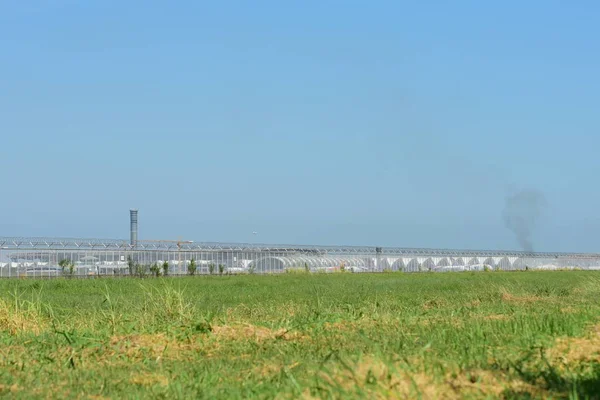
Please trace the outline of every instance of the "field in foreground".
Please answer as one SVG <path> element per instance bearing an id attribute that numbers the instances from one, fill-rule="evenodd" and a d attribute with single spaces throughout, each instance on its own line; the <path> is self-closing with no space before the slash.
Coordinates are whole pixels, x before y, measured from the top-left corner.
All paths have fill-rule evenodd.
<path id="1" fill-rule="evenodd" d="M 14 280 L 0 281 L 0 396 L 15 398 L 357 398 L 600 398 L 600 273 L 591 272 L 494 272 L 442 274 L 353 274 L 203 277 L 178 279 Z"/>

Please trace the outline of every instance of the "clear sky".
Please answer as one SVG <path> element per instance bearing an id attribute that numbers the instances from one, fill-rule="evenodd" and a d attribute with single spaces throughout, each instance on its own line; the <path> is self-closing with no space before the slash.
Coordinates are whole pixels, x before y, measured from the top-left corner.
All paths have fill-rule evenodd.
<path id="1" fill-rule="evenodd" d="M 205 241 L 518 249 L 520 245 L 502 220 L 506 197 L 523 189 L 542 192 L 546 203 L 532 234 L 535 250 L 600 251 L 600 132 L 600 3 L 593 1 L 420 1 L 216 1 L 0 0 L 0 194 L 0 236 L 48 236 L 128 238 L 128 208 L 140 208 L 140 239 L 186 239 Z"/>

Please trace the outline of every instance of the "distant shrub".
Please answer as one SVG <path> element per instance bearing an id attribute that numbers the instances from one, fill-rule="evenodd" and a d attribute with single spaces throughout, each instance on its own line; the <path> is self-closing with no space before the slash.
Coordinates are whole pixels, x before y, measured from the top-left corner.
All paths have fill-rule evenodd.
<path id="1" fill-rule="evenodd" d="M 63 275 L 65 274 L 65 270 L 66 268 L 69 264 L 69 260 L 65 259 L 61 259 L 58 264 L 61 268 L 61 271 Z"/>
<path id="2" fill-rule="evenodd" d="M 61 268 L 61 271 L 63 275 L 71 277 L 74 275 L 75 271 L 75 263 L 71 260 L 65 259 L 61 259 L 58 264 Z"/>
<path id="3" fill-rule="evenodd" d="M 211 262 L 208 266 L 208 270 L 210 275 L 212 275 L 213 274 L 215 269 L 215 265 L 212 263 Z"/>
<path id="4" fill-rule="evenodd" d="M 140 278 L 144 278 L 148 275 L 149 271 L 149 267 L 147 265 L 143 264 L 135 263 L 134 266 L 134 275 Z"/>
<path id="5" fill-rule="evenodd" d="M 133 276 L 135 273 L 135 265 L 136 265 L 131 256 L 128 256 L 127 259 L 127 263 L 129 271 L 129 275 Z"/>
<path id="6" fill-rule="evenodd" d="M 169 271 L 169 265 L 168 261 L 164 261 L 162 265 L 163 272 L 163 276 L 167 276 Z"/>
<path id="7" fill-rule="evenodd" d="M 161 268 L 156 262 L 151 265 L 150 269 L 151 275 L 152 273 L 155 277 L 159 277 L 161 273 Z"/>
<path id="8" fill-rule="evenodd" d="M 193 257 L 188 265 L 188 273 L 190 276 L 194 276 L 196 272 L 197 268 L 195 260 L 194 261 Z"/>
<path id="9" fill-rule="evenodd" d="M 223 264 L 219 264 L 218 267 L 219 275 L 223 275 L 224 269 L 225 271 L 225 266 Z"/>
<path id="10" fill-rule="evenodd" d="M 283 271 L 287 274 L 306 274 L 308 273 L 305 268 L 299 267 L 294 267 L 290 268 L 287 268 Z"/>

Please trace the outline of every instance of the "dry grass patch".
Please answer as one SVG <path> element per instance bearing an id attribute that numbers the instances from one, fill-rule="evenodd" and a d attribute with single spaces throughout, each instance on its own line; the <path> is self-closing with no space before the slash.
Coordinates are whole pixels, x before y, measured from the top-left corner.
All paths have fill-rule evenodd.
<path id="1" fill-rule="evenodd" d="M 360 327 L 358 321 L 338 321 L 333 323 L 327 322 L 323 325 L 326 331 L 349 332 L 355 332 Z"/>
<path id="2" fill-rule="evenodd" d="M 275 375 L 280 374 L 282 370 L 291 371 L 297 367 L 302 363 L 298 362 L 295 362 L 287 365 L 280 363 L 267 363 L 256 366 L 251 371 L 254 375 L 264 377 L 271 377 Z"/>
<path id="3" fill-rule="evenodd" d="M 495 398 L 502 398 L 503 394 L 509 392 L 526 393 L 533 396 L 541 396 L 547 394 L 544 390 L 522 381 L 503 374 L 489 371 L 479 370 L 468 371 L 459 373 L 448 373 L 443 376 L 435 376 L 424 371 L 414 372 L 397 365 L 391 365 L 372 357 L 366 357 L 348 368 L 320 372 L 319 377 L 331 386 L 343 388 L 350 395 L 358 395 L 370 398 L 435 399 L 453 400 L 457 399 L 490 397 Z"/>
<path id="4" fill-rule="evenodd" d="M 113 336 L 110 340 L 110 344 L 111 350 L 115 350 L 130 357 L 142 351 L 148 352 L 155 357 L 163 355 L 167 348 L 180 344 L 177 342 L 168 338 L 163 334 L 156 334 L 152 335 L 148 334 L 138 334 L 140 335 L 118 336 Z"/>
<path id="5" fill-rule="evenodd" d="M 20 391 L 20 389 L 18 385 L 16 384 L 10 385 L 0 384 L 0 394 L 2 394 L 6 395 L 10 393 L 14 394 Z"/>
<path id="6" fill-rule="evenodd" d="M 422 307 L 424 310 L 428 310 L 435 309 L 443 307 L 447 305 L 447 302 L 443 299 L 432 299 L 423 303 Z"/>
<path id="7" fill-rule="evenodd" d="M 167 386 L 169 382 L 168 378 L 162 375 L 157 374 L 153 373 L 143 373 L 139 374 L 136 374 L 131 377 L 129 381 L 133 384 L 143 386 L 152 386 L 156 385 Z"/>
<path id="8" fill-rule="evenodd" d="M 473 370 L 461 374 L 455 377 L 451 374 L 447 375 L 445 381 L 442 386 L 446 386 L 453 391 L 452 395 L 447 397 L 449 399 L 456 399 L 466 397 L 471 397 L 476 398 L 492 396 L 495 398 L 502 398 L 506 392 L 525 394 L 534 397 L 547 397 L 548 394 L 546 390 L 523 381 L 519 379 L 513 378 L 501 373 L 483 370 Z"/>
<path id="9" fill-rule="evenodd" d="M 541 297 L 533 295 L 522 296 L 518 296 L 510 293 L 502 289 L 501 294 L 501 300 L 505 302 L 516 303 L 531 303 L 540 301 L 544 300 Z"/>
<path id="10" fill-rule="evenodd" d="M 371 330 L 382 330 L 391 329 L 395 330 L 403 324 L 406 324 L 406 321 L 397 319 L 395 316 L 384 316 L 379 318 L 363 317 L 359 319 L 345 320 L 333 322 L 327 322 L 323 324 L 323 328 L 327 331 L 331 332 L 348 333 L 353 333 L 362 330 L 368 331 Z M 425 317 L 429 319 L 438 318 L 445 318 L 441 316 L 437 316 L 433 317 Z M 422 317 L 416 316 L 413 320 L 420 320 Z M 450 320 L 450 316 L 446 319 Z"/>
<path id="11" fill-rule="evenodd" d="M 600 325 L 595 325 L 585 337 L 579 338 L 561 338 L 557 339 L 554 346 L 548 350 L 547 355 L 550 359 L 559 361 L 563 365 L 592 362 L 600 362 Z"/>
<path id="12" fill-rule="evenodd" d="M 305 338 L 304 336 L 297 332 L 291 332 L 287 329 L 282 328 L 277 330 L 273 330 L 265 327 L 256 326 L 251 324 L 239 324 L 237 325 L 230 325 L 212 326 L 212 334 L 218 339 L 233 341 L 239 340 L 246 341 L 255 341 L 259 342 L 263 341 L 279 339 L 288 340 L 299 340 Z"/>
<path id="13" fill-rule="evenodd" d="M 470 307 L 478 307 L 482 304 L 480 300 L 478 299 L 472 301 L 467 303 L 465 306 Z"/>
<path id="14" fill-rule="evenodd" d="M 0 346 L 0 365 L 4 365 L 9 360 L 13 360 L 18 359 L 24 357 L 30 351 L 27 346 L 27 342 L 24 344 L 18 344 L 4 345 Z"/>
<path id="15" fill-rule="evenodd" d="M 47 328 L 47 321 L 43 317 L 35 304 L 30 302 L 9 302 L 0 298 L 0 330 L 15 335 L 21 333 L 28 333 L 39 334 Z"/>
<path id="16" fill-rule="evenodd" d="M 86 347 L 73 355 L 77 362 L 92 367 L 98 364 L 114 366 L 123 364 L 127 365 L 134 361 L 152 360 L 157 363 L 165 359 L 172 360 L 191 360 L 197 358 L 199 353 L 207 349 L 214 349 L 216 345 L 201 341 L 178 340 L 161 333 L 159 334 L 143 334 L 111 337 L 108 341 L 94 346 Z M 69 346 L 55 352 L 56 359 L 64 359 L 69 357 L 68 353 L 73 351 Z"/>

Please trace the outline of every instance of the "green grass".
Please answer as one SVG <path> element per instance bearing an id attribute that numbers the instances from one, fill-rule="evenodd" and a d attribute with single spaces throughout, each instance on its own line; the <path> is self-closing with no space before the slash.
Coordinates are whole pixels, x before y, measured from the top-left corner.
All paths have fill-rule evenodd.
<path id="1" fill-rule="evenodd" d="M 600 273 L 578 271 L 574 272 L 507 272 L 432 274 L 286 274 L 278 276 L 219 276 L 190 278 L 61 280 L 0 280 L 0 397 L 26 398 L 388 398 L 600 398 L 600 336 L 596 327 L 600 322 Z"/>

